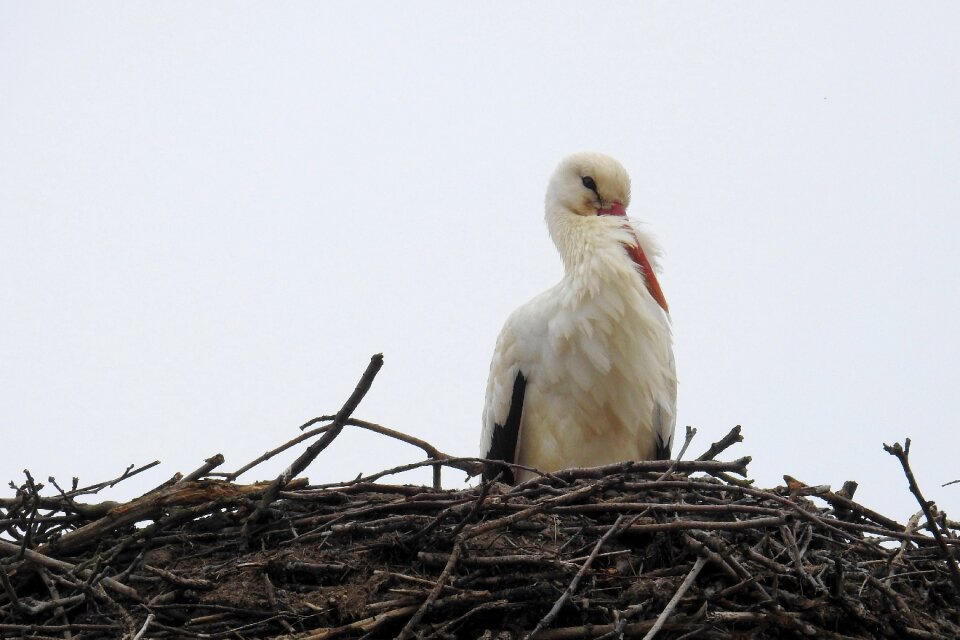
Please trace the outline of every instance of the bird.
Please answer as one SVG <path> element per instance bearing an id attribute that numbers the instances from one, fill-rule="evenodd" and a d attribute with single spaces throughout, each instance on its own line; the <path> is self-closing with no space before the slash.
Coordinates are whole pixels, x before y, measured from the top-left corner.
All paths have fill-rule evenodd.
<path id="1" fill-rule="evenodd" d="M 549 181 L 545 199 L 545 223 L 564 265 L 562 280 L 510 313 L 497 339 L 490 366 L 483 411 L 480 450 L 483 459 L 520 465 L 515 467 L 493 462 L 484 463 L 483 477 L 517 485 L 542 473 L 577 467 L 591 467 L 631 460 L 669 459 L 676 421 L 677 381 L 669 308 L 656 276 L 662 251 L 653 237 L 625 215 L 630 203 L 630 177 L 622 165 L 609 155 L 583 151 L 562 159 Z"/>

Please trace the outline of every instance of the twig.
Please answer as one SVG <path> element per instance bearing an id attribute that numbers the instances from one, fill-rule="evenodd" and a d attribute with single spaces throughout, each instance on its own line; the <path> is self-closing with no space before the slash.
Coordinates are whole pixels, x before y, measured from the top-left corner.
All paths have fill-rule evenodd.
<path id="1" fill-rule="evenodd" d="M 441 451 L 431 444 L 421 439 L 375 423 L 350 417 L 344 424 L 348 426 L 353 426 L 384 435 L 420 448 L 432 459 L 449 463 L 452 461 L 461 460 L 454 456 L 449 455 Z M 482 469 L 482 465 L 478 463 L 474 464 L 458 462 L 450 465 L 461 469 L 472 475 L 478 475 Z M 323 416 L 319 419 L 331 419 L 331 416 Z M 435 489 L 441 488 L 435 485 Z"/>
<path id="2" fill-rule="evenodd" d="M 115 506 L 101 517 L 68 533 L 40 548 L 42 552 L 72 553 L 98 542 L 103 535 L 147 519 L 155 518 L 172 507 L 184 507 L 211 503 L 207 509 L 215 507 L 217 502 L 228 503 L 248 500 L 264 493 L 267 485 L 238 485 L 215 480 L 163 486 L 125 504 Z M 171 518 L 176 519 L 177 515 L 171 514 Z"/>
<path id="3" fill-rule="evenodd" d="M 139 631 L 133 639 L 134 640 L 141 640 L 146 632 L 153 621 L 155 617 L 155 613 L 150 613 L 147 617 Z"/>
<path id="4" fill-rule="evenodd" d="M 719 441 L 711 444 L 710 448 L 695 460 L 701 461 L 712 460 L 717 455 L 736 443 L 741 442 L 743 438 L 740 425 L 736 425 L 730 432 Z"/>
<path id="5" fill-rule="evenodd" d="M 693 439 L 699 431 L 696 428 L 689 425 L 685 426 L 685 438 L 682 446 L 675 459 L 678 461 L 682 459 Z"/>
<path id="6" fill-rule="evenodd" d="M 112 488 L 118 483 L 152 468 L 160 464 L 160 460 L 156 460 L 135 469 L 133 464 L 129 465 L 123 473 L 119 477 L 82 488 L 72 490 L 65 495 L 71 497 L 75 497 L 79 495 L 89 494 L 98 492 L 104 488 L 108 487 Z"/>
<path id="7" fill-rule="evenodd" d="M 459 536 L 451 552 L 447 562 L 435 585 L 427 597 L 404 627 L 398 636 L 398 640 L 406 640 L 411 637 L 416 627 L 437 599 L 440 593 L 445 585 L 463 550 L 464 542 Z"/>
<path id="8" fill-rule="evenodd" d="M 930 504 L 923 496 L 909 464 L 910 439 L 906 438 L 902 447 L 899 442 L 891 446 L 886 444 L 883 445 L 884 450 L 899 460 L 908 481 L 910 490 L 918 501 L 925 515 L 927 527 L 933 535 L 949 568 L 953 582 L 959 596 L 960 594 L 960 571 L 953 553 L 947 546 L 930 508 Z"/>
<path id="9" fill-rule="evenodd" d="M 428 459 L 418 462 L 405 464 L 368 475 L 360 475 L 350 481 L 335 482 L 316 485 L 312 485 L 312 489 L 322 489 L 347 488 L 359 485 L 368 486 L 375 480 L 415 469 L 438 464 L 436 459 Z M 451 458 L 439 461 L 439 464 L 462 470 L 466 466 L 482 463 L 483 459 L 471 457 Z"/>
<path id="10" fill-rule="evenodd" d="M 384 435 L 421 448 L 429 457 L 449 457 L 424 440 L 378 424 L 354 418 L 350 418 L 343 423 L 346 425 L 355 426 Z M 329 415 L 324 415 L 309 421 L 300 427 L 301 430 L 318 422 L 327 421 L 334 421 L 337 416 Z"/>
<path id="11" fill-rule="evenodd" d="M 38 568 L 37 572 L 47 588 L 54 601 L 62 601 L 62 599 L 57 586 L 46 568 Z M 64 624 L 70 624 L 65 610 L 61 602 L 55 608 L 55 614 Z M 68 630 L 64 632 L 64 640 L 70 640 L 72 637 L 72 632 Z M 81 601 L 86 599 L 86 594 L 78 594 Z"/>
<path id="12" fill-rule="evenodd" d="M 616 628 L 616 624 L 598 625 L 589 624 L 580 626 L 550 629 L 541 631 L 536 640 L 583 640 L 593 638 L 598 640 L 608 634 Z M 633 638 L 639 637 L 641 633 L 647 632 L 655 622 L 646 620 L 625 625 L 621 631 L 622 635 L 616 637 Z M 701 627 L 682 623 L 666 623 L 663 628 L 679 632 L 684 631 L 696 631 Z M 731 636 L 723 635 L 721 636 L 702 636 L 710 638 L 730 638 Z"/>
<path id="13" fill-rule="evenodd" d="M 654 625 L 642 640 L 652 640 L 663 626 L 666 621 L 673 612 L 680 600 L 693 583 L 706 562 L 705 556 L 698 556 L 697 560 L 665 608 L 658 617 Z"/>
<path id="14" fill-rule="evenodd" d="M 561 596 L 549 613 L 538 624 L 536 629 L 527 637 L 531 639 L 535 633 L 553 621 L 545 622 L 551 613 L 555 618 L 563 604 L 572 594 L 575 590 L 579 580 L 587 568 L 597 556 L 600 548 L 604 542 L 622 522 L 625 516 L 621 514 L 610 528 L 596 545 L 568 587 Z M 694 427 L 686 426 L 684 442 L 675 459 L 665 472 L 658 478 L 657 482 L 663 481 L 672 473 L 682 458 L 697 432 Z M 630 616 L 623 611 L 623 616 L 610 635 L 620 635 Z M 624 529 L 629 529 L 638 518 L 647 513 L 650 509 L 643 509 L 640 514 L 634 517 Z"/>
<path id="15" fill-rule="evenodd" d="M 306 440 L 307 440 L 320 433 L 325 433 L 333 425 L 328 425 L 305 432 L 279 446 L 264 453 L 259 457 L 236 470 L 230 473 L 221 475 L 227 480 L 231 482 L 247 471 L 261 463 Z"/>
<path id="16" fill-rule="evenodd" d="M 552 555 L 544 553 L 536 554 L 521 554 L 486 556 L 476 556 L 459 559 L 461 565 L 474 567 L 500 567 L 545 564 L 554 564 L 557 560 Z M 424 564 L 438 566 L 445 566 L 449 559 L 449 554 L 420 551 L 417 555 L 418 560 Z"/>
<path id="17" fill-rule="evenodd" d="M 204 465 L 180 479 L 177 483 L 180 484 L 198 480 L 206 475 L 215 468 L 223 464 L 225 460 L 224 456 L 219 453 L 211 457 L 206 459 Z"/>
<path id="18" fill-rule="evenodd" d="M 417 611 L 419 605 L 410 605 L 379 614 L 338 627 L 329 629 L 322 629 L 308 635 L 302 640 L 326 640 L 353 632 L 364 632 L 369 633 L 379 628 L 392 620 L 402 618 Z"/>
<path id="19" fill-rule="evenodd" d="M 727 531 L 753 529 L 781 526 L 790 519 L 789 514 L 766 518 L 756 518 L 734 521 L 676 520 L 659 523 L 627 525 L 624 530 L 631 533 L 646 533 L 668 531 L 703 530 L 723 530 Z M 587 527 L 588 532 L 593 530 Z"/>
<path id="20" fill-rule="evenodd" d="M 354 391 L 337 414 L 329 430 L 316 442 L 310 445 L 303 454 L 273 481 L 263 496 L 257 507 L 251 514 L 245 522 L 241 533 L 243 538 L 248 539 L 250 525 L 259 521 L 279 492 L 286 485 L 310 464 L 340 433 L 345 422 L 356 408 L 369 389 L 373 381 L 383 364 L 383 354 L 375 354 L 371 359 L 369 364 L 357 385 Z"/>
<path id="21" fill-rule="evenodd" d="M 447 465 L 465 471 L 471 475 L 478 475 L 482 467 L 481 463 L 475 459 L 451 456 L 442 452 L 426 441 L 380 425 L 351 417 L 344 422 L 344 426 L 353 426 L 391 437 L 418 447 L 425 451 L 429 457 L 441 461 Z M 280 446 L 270 450 L 233 472 L 222 476 L 228 480 L 233 480 L 257 465 L 318 434 L 327 433 L 334 425 L 328 424 L 302 433 Z M 299 427 L 301 430 L 320 422 L 335 420 L 336 416 L 326 415 L 312 419 Z"/>
<path id="22" fill-rule="evenodd" d="M 471 508 L 464 518 L 456 525 L 450 536 L 456 539 L 464 528 L 475 516 L 485 501 L 494 482 L 490 481 L 481 485 L 478 495 Z M 497 474 L 494 481 L 501 475 Z"/>
<path id="23" fill-rule="evenodd" d="M 463 622 L 470 617 L 489 609 L 503 608 L 510 603 L 508 600 L 495 600 L 495 601 L 483 603 L 469 609 L 464 614 L 446 622 L 441 625 L 432 633 L 424 639 L 429 640 L 439 637 L 451 637 L 448 635 L 443 635 L 446 630 L 454 627 Z"/>
<path id="24" fill-rule="evenodd" d="M 15 611 L 23 611 L 24 606 L 20 601 L 18 596 L 6 573 L 5 567 L 0 567 L 0 582 L 12 606 Z"/>
<path id="25" fill-rule="evenodd" d="M 820 492 L 814 496 L 830 503 L 837 511 L 839 517 L 851 513 L 864 517 L 885 527 L 899 531 L 903 531 L 905 527 L 894 520 L 852 501 L 851 496 L 857 486 L 855 482 L 848 481 L 844 483 L 844 488 L 837 492 Z"/>
<path id="26" fill-rule="evenodd" d="M 583 468 L 575 468 L 554 472 L 552 477 L 562 480 L 569 481 L 581 479 L 598 479 L 617 474 L 640 473 L 645 472 L 660 473 L 677 471 L 683 473 L 692 473 L 696 472 L 715 473 L 729 471 L 743 476 L 747 475 L 747 467 L 752 459 L 749 455 L 730 461 L 693 461 L 671 460 L 628 461 L 595 467 Z M 497 462 L 502 465 L 502 460 Z"/>
<path id="27" fill-rule="evenodd" d="M 780 529 L 785 545 L 793 560 L 797 575 L 804 581 L 810 584 L 815 594 L 819 594 L 827 591 L 824 585 L 816 578 L 808 573 L 804 566 L 802 555 L 792 530 L 788 525 L 782 525 Z"/>
<path id="28" fill-rule="evenodd" d="M 175 586 L 183 588 L 207 590 L 216 588 L 216 584 L 210 580 L 184 577 L 163 569 L 146 564 L 144 564 L 143 569 L 148 572 L 159 576 L 171 584 Z"/>
<path id="29" fill-rule="evenodd" d="M 577 589 L 580 581 L 587 571 L 608 539 L 618 531 L 627 515 L 621 514 L 597 542 L 592 551 L 569 584 L 550 610 L 537 624 L 532 632 L 525 636 L 525 640 L 530 640 L 535 637 L 538 632 L 550 625 L 557 616 L 562 608 Z"/>
<path id="30" fill-rule="evenodd" d="M 473 537 L 526 518 L 549 509 L 550 507 L 576 501 L 596 492 L 602 488 L 602 483 L 588 485 L 556 497 L 545 500 L 508 516 L 473 526 L 462 534 L 467 537 Z"/>
<path id="31" fill-rule="evenodd" d="M 52 558 L 28 549 L 23 551 L 25 557 L 32 562 L 39 565 L 71 572 L 75 571 L 82 577 L 90 577 L 95 574 L 89 569 L 82 569 L 70 563 Z M 99 581 L 104 585 L 109 587 L 115 592 L 137 601 L 143 601 L 136 590 L 109 577 L 104 577 Z M 19 546 L 0 540 L 0 552 L 10 555 L 18 555 L 21 551 Z"/>

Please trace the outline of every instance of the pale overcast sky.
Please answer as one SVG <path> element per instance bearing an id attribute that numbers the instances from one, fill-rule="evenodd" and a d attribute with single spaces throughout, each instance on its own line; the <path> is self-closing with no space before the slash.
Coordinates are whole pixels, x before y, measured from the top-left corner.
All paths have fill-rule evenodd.
<path id="1" fill-rule="evenodd" d="M 673 3 L 257 3 L 1 2 L 0 21 L 0 480 L 21 483 L 25 466 L 40 480 L 95 482 L 156 458 L 164 464 L 105 497 L 129 498 L 221 451 L 229 471 L 295 435 L 300 422 L 339 409 L 373 353 L 383 351 L 386 364 L 356 415 L 422 437 L 453 454 L 476 454 L 486 374 L 495 338 L 510 311 L 560 278 L 562 267 L 542 221 L 546 181 L 561 156 L 592 149 L 616 156 L 633 175 L 632 215 L 647 222 L 667 250 L 661 282 L 672 310 L 680 384 L 679 423 L 699 428 L 694 454 L 740 423 L 747 439 L 727 455 L 752 454 L 751 475 L 770 487 L 786 472 L 812 484 L 860 480 L 860 501 L 902 519 L 917 510 L 897 463 L 880 444 L 913 437 L 913 462 L 927 495 L 958 517 L 960 486 L 939 487 L 958 476 L 960 261 L 960 10 L 956 3 L 812 2 Z M 341 480 L 421 458 L 418 450 L 347 432 L 306 471 L 312 482 Z M 271 477 L 290 456 L 240 478 L 249 481 Z M 447 471 L 446 486 L 462 486 L 463 473 Z"/>

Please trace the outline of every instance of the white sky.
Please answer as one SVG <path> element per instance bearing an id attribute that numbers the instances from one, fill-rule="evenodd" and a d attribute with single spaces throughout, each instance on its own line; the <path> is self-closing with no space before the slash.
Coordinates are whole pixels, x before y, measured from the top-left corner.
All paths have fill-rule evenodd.
<path id="1" fill-rule="evenodd" d="M 587 148 L 617 156 L 634 177 L 632 215 L 647 221 L 666 247 L 664 289 L 673 311 L 680 389 L 679 424 L 699 427 L 695 454 L 740 422 L 747 440 L 726 455 L 753 455 L 752 477 L 770 487 L 786 472 L 812 484 L 860 480 L 859 500 L 901 519 L 917 510 L 897 463 L 880 444 L 913 437 L 913 463 L 927 495 L 956 516 L 960 506 L 957 463 L 960 185 L 960 10 L 955 3 L 414 3 L 0 3 L 0 480 L 21 483 L 25 466 L 40 480 L 95 482 L 159 457 L 163 464 L 105 497 L 131 497 L 221 451 L 229 471 L 295 435 L 300 422 L 339 409 L 374 352 L 383 351 L 386 364 L 356 416 L 415 434 L 454 454 L 476 454 L 485 381 L 496 334 L 510 311 L 560 278 L 561 266 L 541 218 L 547 178 L 562 155 Z M 313 482 L 341 480 L 421 458 L 418 450 L 366 435 L 343 434 L 306 472 Z M 241 477 L 245 482 L 274 476 L 291 457 Z M 447 471 L 445 484 L 459 487 L 463 474 Z"/>

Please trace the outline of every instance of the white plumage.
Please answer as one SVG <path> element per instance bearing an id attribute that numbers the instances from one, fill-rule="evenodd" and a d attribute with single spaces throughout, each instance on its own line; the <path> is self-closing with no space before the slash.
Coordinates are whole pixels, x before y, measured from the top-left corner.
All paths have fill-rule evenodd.
<path id="1" fill-rule="evenodd" d="M 658 269 L 659 250 L 653 240 L 624 215 L 631 194 L 628 174 L 616 160 L 600 153 L 579 153 L 562 160 L 551 179 L 546 196 L 546 222 L 566 268 L 562 281 L 512 312 L 498 338 L 491 364 L 483 416 L 481 455 L 547 471 L 669 456 L 676 415 L 676 380 L 668 308 L 653 272 Z M 518 483 L 533 475 L 522 471 L 513 475 Z M 488 467 L 488 476 L 501 469 Z M 501 478 L 511 479 L 507 470 Z"/>

